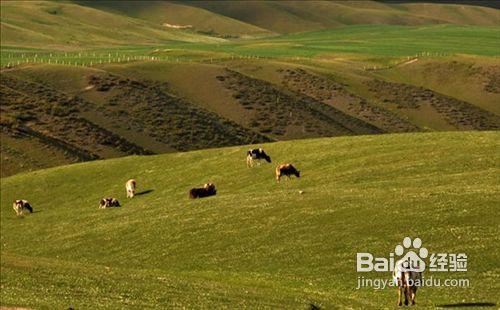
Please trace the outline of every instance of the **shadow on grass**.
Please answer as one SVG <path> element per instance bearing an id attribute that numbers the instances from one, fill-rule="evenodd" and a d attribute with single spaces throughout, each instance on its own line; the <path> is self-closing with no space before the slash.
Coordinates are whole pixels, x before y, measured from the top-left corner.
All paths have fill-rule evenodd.
<path id="1" fill-rule="evenodd" d="M 12 217 L 8 217 L 8 220 L 12 220 L 23 219 L 27 216 L 29 216 L 34 213 L 38 213 L 43 211 L 41 210 L 35 210 L 32 212 L 26 212 L 23 214 L 22 215 L 18 215 L 14 214 L 15 215 L 11 218 Z"/>
<path id="2" fill-rule="evenodd" d="M 148 189 L 150 190 L 146 190 L 136 193 L 135 192 L 135 196 L 139 196 L 148 194 L 154 191 L 153 189 Z"/>
<path id="3" fill-rule="evenodd" d="M 462 302 L 464 303 L 447 304 L 437 305 L 438 308 L 452 308 L 471 307 L 492 307 L 496 306 L 496 304 L 491 302 Z"/>
<path id="4" fill-rule="evenodd" d="M 322 309 L 318 306 L 312 303 L 310 303 L 308 309 L 311 310 L 320 310 Z"/>

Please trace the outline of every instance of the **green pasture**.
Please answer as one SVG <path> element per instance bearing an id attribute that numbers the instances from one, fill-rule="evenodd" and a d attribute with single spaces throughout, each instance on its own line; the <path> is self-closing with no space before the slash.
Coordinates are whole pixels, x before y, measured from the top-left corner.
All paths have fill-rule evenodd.
<path id="1" fill-rule="evenodd" d="M 484 302 L 498 304 L 499 252 L 498 218 L 499 134 L 495 132 L 458 132 L 448 133 L 402 134 L 333 138 L 281 142 L 263 145 L 274 161 L 250 169 L 245 166 L 245 146 L 154 156 L 130 157 L 57 167 L 1 179 L 1 300 L 3 306 L 33 307 L 39 309 L 125 308 L 172 307 L 201 308 L 286 308 L 305 309 L 312 304 L 326 309 L 345 308 L 393 308 L 396 301 L 396 290 L 357 289 L 356 252 L 367 252 L 386 257 L 405 236 L 420 237 L 429 252 L 468 253 L 468 272 L 433 274 L 437 278 L 468 278 L 471 284 L 469 288 L 427 287 L 418 290 L 417 303 L 423 307 Z M 276 182 L 274 175 L 275 164 L 293 162 L 301 172 L 301 178 Z M 188 189 L 210 181 L 218 186 L 217 196 L 198 200 L 188 200 Z M 17 198 L 29 199 L 36 213 L 17 218 L 12 209 L 12 201 Z M 98 210 L 99 198 L 112 195 L 122 202 L 122 208 Z M 139 196 L 126 200 L 124 184 L 130 178 L 137 178 Z M 365 273 L 365 277 L 391 279 L 391 273 Z"/>
<path id="2" fill-rule="evenodd" d="M 2 48 L 1 66 L 14 66 L 29 63 L 51 63 L 89 66 L 108 63 L 155 60 L 170 61 L 208 61 L 238 59 L 272 58 L 305 59 L 328 55 L 343 54 L 353 54 L 362 57 L 369 56 L 382 59 L 421 56 L 441 57 L 457 54 L 463 54 L 498 57 L 499 53 L 498 42 L 500 35 L 500 27 L 459 26 L 446 25 L 432 26 L 405 26 L 367 25 L 365 26 L 350 26 L 313 32 L 286 35 L 255 40 L 237 40 L 220 43 L 189 43 L 176 41 L 163 45 L 146 45 L 92 49 L 68 52 L 19 48 L 8 46 Z"/>

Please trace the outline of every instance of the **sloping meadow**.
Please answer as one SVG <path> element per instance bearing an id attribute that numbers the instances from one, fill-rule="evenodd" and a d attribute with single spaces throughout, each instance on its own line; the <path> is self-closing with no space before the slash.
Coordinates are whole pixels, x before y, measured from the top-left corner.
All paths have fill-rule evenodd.
<path id="1" fill-rule="evenodd" d="M 425 287 L 418 291 L 417 303 L 423 306 L 483 301 L 494 302 L 497 296 L 494 283 L 498 275 L 498 217 L 494 216 L 498 202 L 498 171 L 499 149 L 497 132 L 461 132 L 457 133 L 424 133 L 313 139 L 273 143 L 262 145 L 274 162 L 250 168 L 245 165 L 246 146 L 150 156 L 135 156 L 59 167 L 2 179 L 1 216 L 1 299 L 3 305 L 43 308 L 105 308 L 178 306 L 193 307 L 261 307 L 304 308 L 312 304 L 325 308 L 346 307 L 380 308 L 395 305 L 396 293 L 393 289 L 377 290 L 368 287 L 357 291 L 356 252 L 370 252 L 377 256 L 388 256 L 405 236 L 419 237 L 430 252 L 467 253 L 469 258 L 468 272 L 456 276 L 469 278 L 470 288 Z M 301 177 L 276 183 L 273 167 L 281 162 L 292 162 L 301 172 Z M 218 189 L 217 196 L 196 200 L 188 199 L 188 189 L 213 181 Z M 17 218 L 12 208 L 13 199 L 29 199 L 36 212 Z M 123 207 L 103 210 L 98 209 L 99 199 L 106 196 L 118 197 Z M 124 184 L 130 177 L 138 181 L 138 196 L 126 200 Z M 392 278 L 388 273 L 362 275 L 368 277 Z M 440 273 L 434 277 L 446 278 L 449 273 Z"/>

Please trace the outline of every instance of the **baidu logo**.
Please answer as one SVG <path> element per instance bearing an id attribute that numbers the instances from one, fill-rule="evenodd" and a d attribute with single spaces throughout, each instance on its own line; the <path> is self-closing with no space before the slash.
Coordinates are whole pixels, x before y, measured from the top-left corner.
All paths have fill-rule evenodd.
<path id="1" fill-rule="evenodd" d="M 357 252 L 357 272 L 368 272 L 373 271 L 382 272 L 393 271 L 396 269 L 401 272 L 422 272 L 427 269 L 431 271 L 467 271 L 467 262 L 468 256 L 464 253 L 429 253 L 426 247 L 422 247 L 422 240 L 418 237 L 413 239 L 409 237 L 405 237 L 401 244 L 396 245 L 393 252 L 389 253 L 389 257 L 374 257 L 371 253 L 361 252 Z M 425 259 L 429 259 L 427 265 Z"/>
<path id="2" fill-rule="evenodd" d="M 425 270 L 426 266 L 424 259 L 428 257 L 429 253 L 425 247 L 422 247 L 422 241 L 419 237 L 412 240 L 410 237 L 405 237 L 401 244 L 396 245 L 394 252 L 389 253 L 389 258 L 379 257 L 375 257 L 370 253 L 357 253 L 357 272 L 381 271 L 379 272 L 388 271 L 392 271 L 396 268 L 401 271 L 407 271 L 422 272 Z"/>
<path id="3" fill-rule="evenodd" d="M 453 278 L 443 279 L 435 278 L 431 275 L 428 277 L 423 276 L 423 271 L 438 272 L 467 272 L 468 258 L 465 253 L 429 253 L 428 249 L 422 246 L 422 240 L 419 238 L 404 237 L 401 243 L 395 246 L 393 252 L 389 253 L 388 257 L 375 257 L 371 253 L 363 252 L 357 252 L 357 272 L 392 272 L 392 279 L 358 276 L 358 289 L 362 287 L 372 287 L 377 289 L 381 289 L 391 286 L 398 286 L 403 278 L 411 280 L 417 286 L 456 286 L 467 287 L 471 284 L 467 278 Z"/>
<path id="4" fill-rule="evenodd" d="M 426 269 L 426 264 L 424 260 L 428 255 L 428 250 L 424 247 L 422 247 L 422 242 L 420 238 L 416 238 L 412 241 L 410 237 L 405 237 L 403 240 L 403 244 L 398 244 L 395 248 L 394 253 L 398 256 L 402 256 L 405 252 L 407 250 L 406 254 L 402 258 L 397 260 L 396 264 L 399 270 L 403 272 L 409 271 L 416 272 L 422 272 Z M 414 250 L 418 250 L 418 254 L 412 250 L 408 250 L 413 246 Z"/>

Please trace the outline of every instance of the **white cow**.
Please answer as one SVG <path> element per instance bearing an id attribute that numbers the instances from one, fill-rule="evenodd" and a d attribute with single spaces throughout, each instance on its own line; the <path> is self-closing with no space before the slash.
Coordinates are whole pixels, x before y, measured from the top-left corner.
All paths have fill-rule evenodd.
<path id="1" fill-rule="evenodd" d="M 127 198 L 133 198 L 135 194 L 136 188 L 136 183 L 135 179 L 131 179 L 126 182 L 126 186 Z"/>

